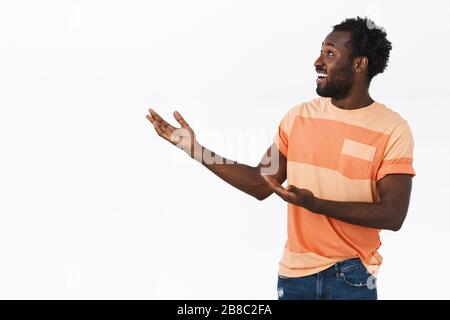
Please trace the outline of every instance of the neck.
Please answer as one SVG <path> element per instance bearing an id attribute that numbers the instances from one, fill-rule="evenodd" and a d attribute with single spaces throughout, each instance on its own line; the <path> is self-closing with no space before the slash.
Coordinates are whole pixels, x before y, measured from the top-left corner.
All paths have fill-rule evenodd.
<path id="1" fill-rule="evenodd" d="M 368 106 L 374 102 L 374 101 L 370 96 L 368 89 L 368 86 L 364 89 L 360 89 L 354 88 L 349 96 L 341 99 L 336 99 L 332 98 L 331 101 L 333 105 L 339 108 L 347 110 L 357 109 L 362 108 Z"/>

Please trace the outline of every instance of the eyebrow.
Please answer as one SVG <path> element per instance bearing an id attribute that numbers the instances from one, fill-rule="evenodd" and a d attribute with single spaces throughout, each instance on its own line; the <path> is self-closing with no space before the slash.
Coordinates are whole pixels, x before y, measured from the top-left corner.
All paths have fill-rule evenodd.
<path id="1" fill-rule="evenodd" d="M 336 47 L 336 45 L 332 43 L 327 42 L 326 44 L 325 42 L 325 45 L 334 47 L 335 49 Z M 324 44 L 322 41 L 322 46 L 324 46 Z"/>

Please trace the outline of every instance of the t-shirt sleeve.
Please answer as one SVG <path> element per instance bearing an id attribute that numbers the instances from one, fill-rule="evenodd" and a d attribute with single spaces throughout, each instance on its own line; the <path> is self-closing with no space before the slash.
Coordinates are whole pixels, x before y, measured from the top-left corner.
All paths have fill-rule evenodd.
<path id="1" fill-rule="evenodd" d="M 273 140 L 276 146 L 281 153 L 286 157 L 287 157 L 288 149 L 288 143 L 289 139 L 288 138 L 288 134 L 285 129 L 286 129 L 283 124 L 283 119 L 278 126 L 278 130 Z"/>
<path id="2" fill-rule="evenodd" d="M 416 174 L 413 165 L 413 156 L 414 142 L 412 132 L 407 122 L 405 121 L 395 127 L 389 138 L 383 155 L 383 159 L 377 173 L 377 181 L 389 174 L 408 174 L 415 176 Z"/>
<path id="3" fill-rule="evenodd" d="M 279 124 L 277 132 L 273 140 L 276 146 L 281 153 L 287 158 L 289 146 L 289 137 L 292 126 L 295 119 L 299 112 L 301 105 L 297 105 L 289 110 L 284 116 Z"/>

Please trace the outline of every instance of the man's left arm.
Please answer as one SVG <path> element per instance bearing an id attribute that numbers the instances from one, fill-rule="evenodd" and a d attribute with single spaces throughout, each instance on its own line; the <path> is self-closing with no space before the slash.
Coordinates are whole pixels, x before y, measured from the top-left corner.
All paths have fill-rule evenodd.
<path id="1" fill-rule="evenodd" d="M 403 222 L 407 214 L 412 186 L 412 175 L 406 174 L 388 174 L 377 182 L 377 189 L 380 196 L 380 201 L 375 203 L 363 202 L 345 202 L 328 200 L 316 198 L 311 191 L 290 185 L 285 188 L 269 177 L 264 176 L 268 184 L 273 190 L 277 194 L 287 202 L 300 206 L 316 214 L 322 214 L 352 224 L 373 228 L 397 231 L 401 228 Z"/>

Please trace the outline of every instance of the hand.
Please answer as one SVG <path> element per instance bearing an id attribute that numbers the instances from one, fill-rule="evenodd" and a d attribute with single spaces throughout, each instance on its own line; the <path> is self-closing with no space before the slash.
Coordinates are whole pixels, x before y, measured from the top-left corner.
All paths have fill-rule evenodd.
<path id="1" fill-rule="evenodd" d="M 149 113 L 146 117 L 153 125 L 154 128 L 158 135 L 184 151 L 192 157 L 194 156 L 194 151 L 198 144 L 195 138 L 195 134 L 192 129 L 180 114 L 176 111 L 173 113 L 174 117 L 181 126 L 179 129 L 171 125 L 167 122 L 157 113 L 153 109 L 149 108 Z"/>
<path id="2" fill-rule="evenodd" d="M 261 175 L 266 181 L 268 185 L 272 190 L 275 193 L 279 196 L 285 201 L 312 211 L 316 198 L 310 190 L 306 189 L 300 189 L 292 185 L 289 185 L 285 188 L 279 184 L 277 180 L 272 177 L 268 175 Z"/>

